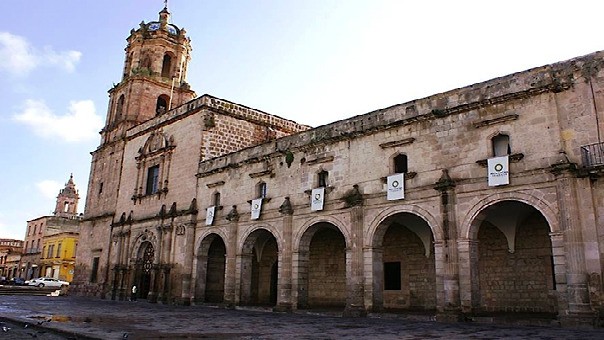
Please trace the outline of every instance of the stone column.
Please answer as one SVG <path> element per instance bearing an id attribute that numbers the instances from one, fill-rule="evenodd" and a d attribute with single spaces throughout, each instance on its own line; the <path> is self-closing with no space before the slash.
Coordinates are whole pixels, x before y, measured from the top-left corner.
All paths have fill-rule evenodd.
<path id="1" fill-rule="evenodd" d="M 183 226 L 184 230 L 185 244 L 185 253 L 182 276 L 181 275 L 182 284 L 181 299 L 180 303 L 187 306 L 191 304 L 192 297 L 195 295 L 194 290 L 194 280 L 192 280 L 193 270 L 193 264 L 195 241 L 195 222 L 191 222 L 190 224 Z"/>
<path id="2" fill-rule="evenodd" d="M 152 275 L 152 286 L 154 287 L 153 291 L 155 297 L 152 302 L 162 301 L 164 296 L 163 291 L 163 273 L 164 256 L 163 252 L 164 246 L 165 231 L 163 225 L 163 218 L 162 218 L 159 226 L 155 227 L 158 234 L 157 264 L 155 262 L 155 275 Z M 161 210 L 165 210 L 165 206 L 163 206 Z M 159 215 L 162 215 L 161 211 Z"/>
<path id="3" fill-rule="evenodd" d="M 372 247 L 368 247 L 364 249 L 364 257 L 365 267 L 364 271 L 365 275 L 365 292 L 364 296 L 365 302 L 365 307 L 371 306 L 371 310 L 374 312 L 381 312 L 384 310 L 383 291 L 384 284 L 383 277 L 384 277 L 383 270 L 383 247 L 376 248 Z"/>
<path id="4" fill-rule="evenodd" d="M 234 308 L 237 302 L 237 289 L 236 284 L 238 280 L 236 279 L 237 265 L 237 239 L 239 215 L 237 211 L 237 207 L 233 205 L 231 210 L 226 217 L 229 222 L 228 231 L 227 249 L 225 287 L 225 302 L 228 307 Z"/>
<path id="5" fill-rule="evenodd" d="M 367 314 L 364 303 L 364 265 L 363 240 L 364 212 L 361 198 L 357 203 L 350 208 L 351 220 L 351 228 L 352 232 L 351 239 L 351 249 L 347 251 L 349 254 L 346 259 L 350 258 L 350 262 L 347 266 L 347 300 L 344 312 L 344 316 L 355 316 L 353 317 L 364 316 Z M 358 188 L 355 184 L 355 189 L 358 194 Z"/>
<path id="6" fill-rule="evenodd" d="M 441 275 L 444 292 L 444 304 L 437 314 L 437 319 L 444 321 L 455 321 L 459 320 L 461 315 L 459 277 L 459 267 L 457 247 L 457 228 L 455 216 L 455 182 L 449 177 L 447 169 L 443 169 L 439 181 L 435 184 L 434 189 L 440 192 L 442 225 L 443 232 L 442 249 L 442 270 Z M 435 240 L 436 243 L 442 240 Z"/>
<path id="7" fill-rule="evenodd" d="M 566 158 L 562 157 L 559 162 L 552 166 L 552 171 L 556 177 L 558 204 L 560 211 L 560 226 L 564 233 L 566 241 L 565 246 L 567 273 L 566 271 L 567 285 L 568 311 L 562 312 L 559 318 L 563 325 L 574 326 L 593 326 L 595 317 L 590 305 L 588 286 L 588 273 L 586 272 L 585 253 L 581 222 L 579 218 L 580 213 L 577 204 L 576 179 L 573 174 L 576 168 L 575 164 L 569 162 Z"/>
<path id="8" fill-rule="evenodd" d="M 278 210 L 283 216 L 283 223 L 282 227 L 283 233 L 283 242 L 279 249 L 278 259 L 279 263 L 278 288 L 277 304 L 274 308 L 275 311 L 285 312 L 289 312 L 293 311 L 294 307 L 292 296 L 292 263 L 293 241 L 292 237 L 293 221 L 293 215 L 294 211 L 290 201 L 289 197 L 285 197 L 284 201 Z"/>

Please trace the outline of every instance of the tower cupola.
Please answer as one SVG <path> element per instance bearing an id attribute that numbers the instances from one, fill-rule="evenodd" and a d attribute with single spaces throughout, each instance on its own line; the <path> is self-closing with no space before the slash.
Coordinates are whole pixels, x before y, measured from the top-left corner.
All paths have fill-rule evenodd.
<path id="1" fill-rule="evenodd" d="M 77 211 L 79 198 L 79 194 L 77 189 L 73 180 L 73 174 L 71 174 L 69 180 L 65 185 L 64 189 L 61 189 L 57 197 L 56 205 L 54 215 L 62 217 L 72 218 L 77 216 Z"/>
<path id="2" fill-rule="evenodd" d="M 125 50 L 125 58 L 121 81 L 108 91 L 110 99 L 105 127 L 101 132 L 102 136 L 101 145 L 122 139 L 127 130 L 143 122 L 165 113 L 171 109 L 191 100 L 197 96 L 186 81 L 187 68 L 191 57 L 191 47 L 190 40 L 186 35 L 186 31 L 170 22 L 170 13 L 166 5 L 159 13 L 159 20 L 146 23 L 142 21 L 137 29 L 131 29 Z"/>

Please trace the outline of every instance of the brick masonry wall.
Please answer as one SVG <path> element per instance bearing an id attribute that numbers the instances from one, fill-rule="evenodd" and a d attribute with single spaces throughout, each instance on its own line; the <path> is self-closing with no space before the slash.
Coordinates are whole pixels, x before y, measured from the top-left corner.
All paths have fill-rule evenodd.
<path id="1" fill-rule="evenodd" d="M 310 307 L 323 306 L 343 306 L 346 301 L 346 261 L 345 244 L 344 239 L 339 232 L 329 229 L 321 229 L 314 235 L 310 244 L 308 270 L 308 303 Z"/>
<path id="2" fill-rule="evenodd" d="M 481 306 L 486 311 L 540 312 L 556 312 L 556 307 L 549 293 L 553 289 L 552 254 L 547 225 L 541 216 L 534 214 L 517 226 L 516 244 L 515 253 L 509 253 L 507 241 L 505 237 L 498 229 L 488 222 L 484 222 L 481 226 L 478 234 L 479 248 L 479 274 Z"/>
<path id="3" fill-rule="evenodd" d="M 418 236 L 403 226 L 397 225 L 392 225 L 388 230 L 384 236 L 383 245 L 383 262 L 400 262 L 401 266 L 401 290 L 396 291 L 392 290 L 384 290 L 384 307 L 389 308 L 434 309 L 436 305 L 435 267 L 434 252 L 432 248 L 429 258 L 425 256 L 425 248 Z"/>

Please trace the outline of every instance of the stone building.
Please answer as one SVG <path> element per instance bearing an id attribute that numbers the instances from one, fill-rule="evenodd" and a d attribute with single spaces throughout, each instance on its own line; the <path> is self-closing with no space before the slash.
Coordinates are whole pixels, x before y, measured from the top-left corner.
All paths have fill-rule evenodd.
<path id="1" fill-rule="evenodd" d="M 66 232 L 78 233 L 81 217 L 78 213 L 79 194 L 71 175 L 69 179 L 65 184 L 64 190 L 62 188 L 57 196 L 55 209 L 52 216 L 43 216 L 27 221 L 27 225 L 26 234 L 23 243 L 23 251 L 20 263 L 20 272 L 18 276 L 27 280 L 45 275 L 47 271 L 41 270 L 42 258 L 44 257 L 43 250 L 44 239 L 55 234 Z"/>
<path id="2" fill-rule="evenodd" d="M 7 239 L 0 239 L 0 278 L 7 280 L 16 276 L 18 272 L 18 268 L 19 262 L 23 248 L 23 240 Z"/>
<path id="3" fill-rule="evenodd" d="M 432 311 L 443 320 L 494 312 L 549 313 L 565 324 L 592 324 L 601 305 L 604 240 L 604 191 L 602 187 L 604 116 L 604 51 L 533 69 L 375 111 L 313 129 L 303 125 L 209 95 L 195 97 L 185 80 L 191 49 L 184 30 L 168 22 L 169 12 L 163 9 L 158 22 L 142 23 L 128 38 L 122 81 L 109 91 L 110 102 L 100 147 L 93 152 L 84 222 L 81 231 L 73 289 L 80 294 L 123 300 L 132 285 L 138 285 L 141 298 L 168 303 L 222 303 L 228 305 L 268 305 L 283 311 L 321 307 L 340 308 L 349 316 L 387 310 Z"/>

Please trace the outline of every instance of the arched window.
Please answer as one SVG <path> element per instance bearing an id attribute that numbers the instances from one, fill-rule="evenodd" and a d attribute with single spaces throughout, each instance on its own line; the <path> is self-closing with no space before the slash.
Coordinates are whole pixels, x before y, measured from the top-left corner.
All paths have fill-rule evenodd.
<path id="1" fill-rule="evenodd" d="M 394 166 L 394 173 L 407 173 L 408 171 L 407 156 L 404 154 L 399 154 L 393 158 Z"/>
<path id="2" fill-rule="evenodd" d="M 122 94 L 119 98 L 117 103 L 116 108 L 115 120 L 117 121 L 121 120 L 122 116 L 124 103 L 125 99 L 124 95 Z"/>
<path id="3" fill-rule="evenodd" d="M 172 58 L 169 54 L 165 54 L 163 58 L 162 67 L 161 76 L 167 78 L 171 77 L 171 70 Z"/>
<path id="4" fill-rule="evenodd" d="M 504 134 L 498 134 L 491 139 L 492 144 L 493 156 L 497 157 L 511 154 L 511 150 L 509 140 L 510 142 L 509 136 Z"/>
<path id="5" fill-rule="evenodd" d="M 156 115 L 160 115 L 164 113 L 168 110 L 168 105 L 167 101 L 169 98 L 167 99 L 167 96 L 163 95 L 162 95 L 157 98 L 156 107 Z"/>

